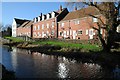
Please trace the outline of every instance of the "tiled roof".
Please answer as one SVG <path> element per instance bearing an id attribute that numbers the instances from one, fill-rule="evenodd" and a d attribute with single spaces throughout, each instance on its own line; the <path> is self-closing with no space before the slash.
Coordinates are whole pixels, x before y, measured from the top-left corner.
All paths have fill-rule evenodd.
<path id="1" fill-rule="evenodd" d="M 23 23 L 20 27 L 30 27 L 32 25 L 33 21 L 27 21 Z"/>
<path id="2" fill-rule="evenodd" d="M 60 21 L 70 20 L 73 19 L 86 17 L 90 15 L 91 14 L 92 15 L 96 15 L 100 14 L 98 10 L 96 10 L 98 9 L 92 6 L 89 6 L 89 7 L 78 10 L 70 12 Z"/>
<path id="3" fill-rule="evenodd" d="M 31 26 L 33 23 L 33 21 L 30 21 L 27 23 L 28 24 L 23 27 L 31 27 Z"/>
<path id="4" fill-rule="evenodd" d="M 17 24 L 23 25 L 22 24 L 25 22 L 30 20 L 25 20 L 14 18 Z"/>

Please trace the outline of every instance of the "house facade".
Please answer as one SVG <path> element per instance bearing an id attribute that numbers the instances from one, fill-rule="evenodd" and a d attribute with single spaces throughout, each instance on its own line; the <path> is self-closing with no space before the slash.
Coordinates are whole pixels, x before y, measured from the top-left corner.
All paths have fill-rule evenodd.
<path id="1" fill-rule="evenodd" d="M 61 5 L 60 8 L 58 11 L 53 11 L 49 13 L 45 14 L 40 13 L 42 14 L 41 15 L 35 18 L 34 18 L 33 22 L 34 21 L 33 25 L 33 29 L 32 34 L 33 32 L 33 38 L 57 38 L 58 36 L 58 21 L 59 21 L 65 17 L 68 13 L 68 12 L 67 8 L 63 8 L 63 10 Z"/>
<path id="2" fill-rule="evenodd" d="M 13 19 L 12 28 L 12 37 L 17 37 L 17 28 L 21 26 L 24 22 L 28 21 L 29 20 L 24 20 L 15 18 Z"/>
<path id="3" fill-rule="evenodd" d="M 17 33 L 17 36 L 25 36 L 32 37 L 32 29 L 33 21 L 25 21 L 21 26 L 16 29 Z"/>
<path id="4" fill-rule="evenodd" d="M 75 8 L 75 10 L 71 12 L 70 12 L 59 22 L 57 23 L 59 23 L 58 26 L 59 24 L 58 31 L 58 38 L 63 39 L 73 39 L 88 40 L 97 38 L 98 32 L 94 29 L 92 28 L 94 27 L 98 29 L 99 28 L 97 24 L 98 20 L 99 22 L 98 18 L 99 18 L 101 19 L 103 23 L 105 23 L 105 19 L 104 16 L 101 15 L 98 10 L 94 7 L 90 7 L 86 8 L 78 10 Z M 103 36 L 104 38 L 105 36 L 105 31 L 102 27 L 100 30 L 100 32 Z M 94 15 L 95 17 L 92 17 L 88 15 Z M 97 18 L 95 18 L 96 16 Z"/>

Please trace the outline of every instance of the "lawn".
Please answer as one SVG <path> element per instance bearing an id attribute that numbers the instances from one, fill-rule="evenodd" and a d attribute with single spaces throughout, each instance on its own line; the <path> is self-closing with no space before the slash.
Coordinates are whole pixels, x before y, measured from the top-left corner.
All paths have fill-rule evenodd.
<path id="1" fill-rule="evenodd" d="M 82 49 L 94 51 L 100 51 L 101 49 L 101 48 L 97 46 L 99 45 L 94 45 L 96 44 L 92 45 L 87 43 L 85 44 L 72 43 L 68 42 L 56 41 L 37 41 L 39 42 L 34 42 L 31 44 L 36 44 L 43 45 L 47 44 L 48 45 L 53 45 L 62 47 L 67 48 L 80 49 Z"/>
<path id="2" fill-rule="evenodd" d="M 61 41 L 55 40 L 46 40 L 42 41 L 33 41 L 35 42 L 30 41 L 31 44 L 46 45 L 50 45 L 59 46 L 62 48 L 76 49 L 83 49 L 87 51 L 98 51 L 102 50 L 100 46 L 99 48 L 98 45 L 92 44 L 87 44 L 89 43 L 83 44 L 73 43 Z M 13 42 L 26 42 L 22 39 L 13 37 L 4 37 L 7 39 L 11 40 Z"/>
<path id="3" fill-rule="evenodd" d="M 24 42 L 24 40 L 19 38 L 13 37 L 5 37 L 5 39 L 8 39 L 14 42 Z"/>

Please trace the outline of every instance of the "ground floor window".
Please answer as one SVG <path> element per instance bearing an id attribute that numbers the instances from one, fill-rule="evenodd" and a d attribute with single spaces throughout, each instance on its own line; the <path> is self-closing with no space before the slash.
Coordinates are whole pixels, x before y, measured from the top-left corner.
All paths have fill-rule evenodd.
<path id="1" fill-rule="evenodd" d="M 77 32 L 79 36 L 80 35 L 82 34 L 82 30 L 78 30 Z"/>
<path id="2" fill-rule="evenodd" d="M 62 36 L 63 32 L 60 32 L 60 36 Z"/>

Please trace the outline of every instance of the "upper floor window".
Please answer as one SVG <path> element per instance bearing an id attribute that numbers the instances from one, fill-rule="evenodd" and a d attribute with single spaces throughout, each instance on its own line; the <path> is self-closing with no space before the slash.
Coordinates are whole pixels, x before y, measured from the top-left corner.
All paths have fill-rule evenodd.
<path id="1" fill-rule="evenodd" d="M 42 24 L 42 29 L 44 29 L 44 24 Z"/>
<path id="2" fill-rule="evenodd" d="M 61 27 L 64 27 L 64 23 L 61 23 Z"/>
<path id="3" fill-rule="evenodd" d="M 52 27 L 54 27 L 54 22 L 52 22 Z"/>
<path id="4" fill-rule="evenodd" d="M 40 30 L 40 25 L 38 25 L 38 30 Z"/>
<path id="5" fill-rule="evenodd" d="M 34 26 L 34 30 L 36 30 L 36 26 Z"/>
<path id="6" fill-rule="evenodd" d="M 79 20 L 75 20 L 75 25 L 80 24 L 80 21 Z"/>
<path id="7" fill-rule="evenodd" d="M 96 18 L 92 18 L 93 20 L 93 22 L 98 22 L 98 19 Z"/>
<path id="8" fill-rule="evenodd" d="M 49 28 L 49 24 L 47 22 L 47 28 Z"/>

